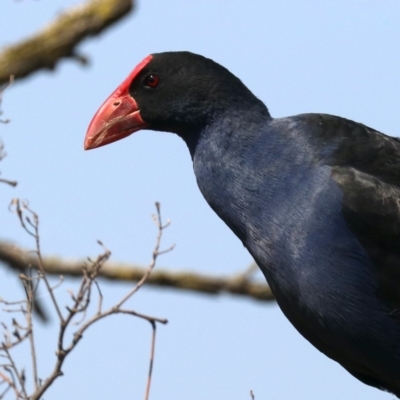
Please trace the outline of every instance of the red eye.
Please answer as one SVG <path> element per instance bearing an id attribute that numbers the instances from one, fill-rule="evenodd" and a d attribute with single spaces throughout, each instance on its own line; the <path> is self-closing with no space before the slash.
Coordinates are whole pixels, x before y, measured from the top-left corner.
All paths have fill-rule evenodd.
<path id="1" fill-rule="evenodd" d="M 145 86 L 152 88 L 154 88 L 158 86 L 160 80 L 158 76 L 153 74 L 152 74 L 147 77 L 146 78 L 144 82 Z"/>

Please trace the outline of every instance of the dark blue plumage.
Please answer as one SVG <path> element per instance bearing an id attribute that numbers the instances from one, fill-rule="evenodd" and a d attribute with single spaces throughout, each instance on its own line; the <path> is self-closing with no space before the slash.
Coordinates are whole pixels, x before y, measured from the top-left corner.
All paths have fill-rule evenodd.
<path id="1" fill-rule="evenodd" d="M 398 282 L 400 271 L 400 142 L 355 122 L 324 114 L 308 114 L 273 120 L 265 106 L 240 81 L 221 66 L 206 58 L 186 52 L 156 54 L 138 70 L 127 87 L 128 95 L 135 100 L 134 113 L 140 112 L 140 121 L 121 131 L 122 137 L 141 128 L 174 132 L 184 139 L 190 151 L 199 188 L 209 204 L 241 240 L 262 270 L 283 312 L 300 333 L 322 352 L 339 363 L 362 382 L 391 392 L 400 398 L 400 327 Z M 86 149 L 104 144 L 97 135 L 107 136 L 107 131 L 124 117 L 104 119 L 104 105 L 100 114 L 96 115 L 86 138 Z M 118 106 L 114 97 L 104 104 L 110 108 Z M 99 128 L 97 121 L 101 116 L 103 125 Z"/>
<path id="2" fill-rule="evenodd" d="M 316 118 L 317 116 L 302 116 L 277 120 L 261 118 L 257 129 L 249 130 L 247 120 L 241 113 L 242 129 L 239 124 L 227 137 L 228 130 L 213 126 L 191 151 L 198 184 L 208 203 L 242 241 L 259 265 L 272 289 L 282 310 L 299 332 L 325 354 L 339 362 L 354 375 L 366 383 L 400 394 L 400 350 L 399 346 L 400 326 L 398 319 L 390 314 L 395 310 L 377 298 L 378 286 L 371 259 L 347 224 L 343 214 L 343 192 L 332 177 L 332 167 L 324 163 L 334 149 L 331 142 L 318 150 L 312 142 L 312 128 L 305 135 L 303 118 Z M 229 151 L 232 140 L 241 144 Z M 281 134 L 286 131 L 284 143 Z"/>

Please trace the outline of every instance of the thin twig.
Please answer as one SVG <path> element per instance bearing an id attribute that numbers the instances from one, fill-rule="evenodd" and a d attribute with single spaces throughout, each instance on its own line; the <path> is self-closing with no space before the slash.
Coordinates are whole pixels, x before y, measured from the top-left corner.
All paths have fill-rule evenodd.
<path id="1" fill-rule="evenodd" d="M 7 347 L 4 347 L 4 351 L 6 354 L 7 358 L 10 362 L 13 372 L 17 378 L 18 381 L 22 392 L 26 399 L 28 397 L 27 394 L 25 386 L 25 382 L 22 378 L 22 377 L 19 373 L 13 358 L 10 353 Z"/>
<path id="2" fill-rule="evenodd" d="M 160 210 L 160 205 L 156 203 L 157 214 L 156 219 L 158 230 L 155 247 L 152 255 L 152 259 L 142 279 L 115 305 L 104 311 L 101 311 L 102 301 L 102 295 L 96 279 L 103 265 L 112 254 L 100 241 L 99 243 L 103 248 L 104 252 L 98 256 L 96 260 L 83 267 L 83 277 L 79 288 L 76 294 L 70 293 L 73 303 L 72 307 L 67 307 L 68 312 L 65 318 L 60 321 L 60 328 L 58 338 L 55 365 L 52 372 L 41 384 L 29 398 L 29 400 L 39 400 L 45 392 L 62 373 L 62 367 L 65 360 L 69 353 L 74 350 L 82 338 L 85 331 L 96 322 L 113 314 L 125 314 L 130 315 L 144 319 L 151 323 L 153 330 L 149 373 L 146 391 L 146 400 L 147 400 L 150 388 L 154 359 L 156 331 L 156 323 L 166 324 L 168 320 L 139 313 L 133 310 L 123 309 L 121 307 L 133 294 L 137 292 L 149 275 L 156 264 L 157 257 L 166 251 L 160 251 L 160 245 L 163 231 L 169 224 L 162 225 Z M 97 308 L 97 312 L 85 322 L 83 322 L 75 332 L 71 341 L 68 345 L 64 345 L 65 337 L 67 329 L 74 317 L 81 312 L 85 315 L 86 311 L 89 306 L 91 297 L 91 289 L 93 284 L 97 285 L 100 299 Z M 29 222 L 34 229 L 34 233 L 38 235 L 37 227 L 38 223 L 34 220 L 33 224 Z M 37 251 L 40 252 L 40 246 L 37 246 Z"/>
<path id="3" fill-rule="evenodd" d="M 150 354 L 149 369 L 147 382 L 144 400 L 149 400 L 150 388 L 151 387 L 152 375 L 154 360 L 155 349 L 156 335 L 156 324 L 154 321 L 150 321 L 150 323 L 152 327 L 152 332 L 151 349 Z"/>
<path id="4" fill-rule="evenodd" d="M 35 390 L 37 390 L 39 386 L 36 351 L 35 346 L 34 331 L 32 314 L 33 308 L 33 298 L 34 296 L 32 283 L 24 281 L 24 285 L 26 290 L 27 296 L 27 302 L 28 306 L 27 307 L 26 318 L 28 333 L 29 342 L 31 354 L 32 367 L 34 384 Z"/>
<path id="5" fill-rule="evenodd" d="M 6 346 L 9 349 L 13 348 L 27 339 L 28 337 L 29 332 L 28 331 L 24 334 L 22 335 L 14 341 L 10 341 L 9 343 L 4 343 L 0 344 L 0 351 L 4 351 Z"/>
<path id="6" fill-rule="evenodd" d="M 0 378 L 9 385 L 7 387 L 0 396 L 0 399 L 4 397 L 8 390 L 10 389 L 14 390 L 14 392 L 16 396 L 17 400 L 20 396 L 20 394 L 18 390 L 15 385 L 15 382 L 0 371 Z"/>
<path id="7" fill-rule="evenodd" d="M 143 276 L 139 281 L 128 294 L 115 306 L 119 308 L 140 289 L 143 285 L 147 279 L 154 268 L 156 262 L 159 255 L 164 254 L 168 252 L 173 250 L 174 245 L 163 251 L 159 251 L 163 232 L 170 224 L 169 220 L 164 226 L 162 222 L 160 211 L 160 204 L 156 201 L 156 207 L 157 213 L 154 217 L 154 219 L 158 229 L 158 235 L 157 233 L 156 243 L 152 255 L 152 259 L 146 271 Z"/>
<path id="8" fill-rule="evenodd" d="M 22 226 L 27 233 L 34 237 L 36 246 L 36 254 L 38 262 L 38 267 L 47 290 L 50 296 L 51 300 L 60 320 L 63 321 L 63 317 L 59 306 L 54 294 L 54 292 L 49 282 L 43 266 L 43 262 L 41 254 L 40 240 L 39 231 L 39 217 L 34 211 L 30 209 L 27 201 L 23 201 L 15 197 L 11 202 L 10 207 L 15 206 L 15 211 L 19 219 Z M 28 212 L 33 219 L 33 223 L 31 220 L 28 215 L 27 217 L 24 212 Z M 33 232 L 28 228 L 27 223 L 32 229 L 33 227 Z"/>
<path id="9" fill-rule="evenodd" d="M 13 181 L 1 178 L 0 179 L 0 183 L 4 183 L 9 185 L 13 187 L 16 187 L 18 183 L 17 181 Z M 4 122 L 5 121 L 0 121 L 0 122 Z"/>
<path id="10" fill-rule="evenodd" d="M 62 366 L 69 353 L 74 350 L 82 338 L 85 331 L 96 322 L 114 314 L 124 314 L 147 320 L 153 327 L 151 346 L 149 371 L 146 387 L 145 399 L 148 400 L 151 384 L 155 350 L 156 330 L 156 323 L 166 324 L 168 320 L 143 314 L 131 309 L 122 308 L 129 298 L 138 291 L 149 276 L 155 266 L 158 256 L 172 249 L 172 248 L 162 251 L 160 247 L 163 230 L 168 227 L 169 221 L 164 225 L 161 218 L 160 205 L 156 203 L 157 213 L 155 219 L 158 230 L 156 241 L 151 261 L 139 282 L 118 302 L 107 310 L 102 311 L 102 301 L 103 297 L 97 279 L 104 263 L 109 259 L 111 253 L 100 241 L 99 243 L 105 251 L 94 260 L 82 266 L 82 278 L 77 292 L 69 291 L 73 305 L 66 307 L 67 311 L 65 318 L 60 318 L 55 364 L 52 371 L 47 378 L 42 381 L 38 376 L 38 361 L 35 347 L 34 332 L 32 317 L 34 295 L 40 279 L 45 280 L 47 292 L 54 297 L 53 303 L 61 316 L 57 300 L 54 293 L 54 289 L 59 283 L 52 287 L 48 282 L 42 260 L 39 231 L 39 219 L 36 213 L 24 202 L 18 199 L 14 199 L 12 205 L 24 230 L 34 238 L 36 247 L 35 253 L 39 272 L 38 277 L 27 276 L 21 272 L 20 277 L 24 285 L 26 294 L 26 300 L 10 302 L 0 299 L 0 303 L 17 308 L 5 310 L 22 313 L 25 317 L 27 327 L 25 327 L 18 323 L 16 319 L 12 320 L 12 332 L 5 323 L 0 323 L 3 328 L 4 342 L 0 344 L 0 356 L 8 361 L 0 366 L 3 370 L 1 383 L 5 384 L 6 388 L 0 395 L 0 399 L 8 390 L 13 389 L 17 399 L 30 400 L 40 400 L 46 391 L 62 373 Z M 29 396 L 27 394 L 24 371 L 19 372 L 10 351 L 13 347 L 28 338 L 30 346 L 34 386 L 34 392 Z M 99 298 L 96 313 L 85 322 L 87 312 L 91 301 L 93 284 L 97 287 Z M 78 326 L 71 339 L 68 343 L 66 336 L 67 330 L 76 316 L 81 313 L 83 318 L 73 324 Z M 26 265 L 21 266 L 21 270 L 26 269 Z"/>
<path id="11" fill-rule="evenodd" d="M 8 82 L 2 87 L 0 89 L 0 114 L 1 116 L 3 112 L 2 112 L 1 108 L 3 92 L 7 89 L 13 84 L 14 80 L 14 76 L 12 74 L 9 78 Z M 4 119 L 6 120 L 0 119 L 0 122 L 3 123 L 8 123 L 11 121 L 8 119 Z"/>
<path id="12" fill-rule="evenodd" d="M 97 314 L 99 314 L 101 313 L 103 300 L 103 295 L 98 282 L 95 280 L 94 282 L 96 286 L 98 293 L 98 303 Z"/>
<path id="13" fill-rule="evenodd" d="M 39 263 L 40 272 L 42 273 L 42 278 L 46 286 L 47 290 L 50 295 L 52 302 L 61 321 L 64 320 L 59 306 L 54 294 L 54 292 L 48 280 L 43 266 L 43 262 L 41 254 L 41 247 L 39 233 L 39 218 L 37 214 L 27 207 L 27 210 L 32 213 L 34 218 L 34 222 L 33 226 L 35 231 L 35 238 L 37 255 Z"/>

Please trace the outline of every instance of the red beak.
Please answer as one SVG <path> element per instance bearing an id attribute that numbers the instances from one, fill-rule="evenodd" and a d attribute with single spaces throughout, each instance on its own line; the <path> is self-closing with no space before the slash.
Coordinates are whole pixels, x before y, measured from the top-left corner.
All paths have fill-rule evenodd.
<path id="1" fill-rule="evenodd" d="M 131 73 L 125 81 L 112 93 L 95 114 L 90 124 L 85 137 L 84 144 L 84 150 L 92 149 L 106 145 L 126 137 L 135 132 L 148 126 L 141 117 L 139 108 L 135 100 L 129 93 L 129 88 L 133 80 L 150 61 L 153 57 L 150 55 L 143 60 Z"/>

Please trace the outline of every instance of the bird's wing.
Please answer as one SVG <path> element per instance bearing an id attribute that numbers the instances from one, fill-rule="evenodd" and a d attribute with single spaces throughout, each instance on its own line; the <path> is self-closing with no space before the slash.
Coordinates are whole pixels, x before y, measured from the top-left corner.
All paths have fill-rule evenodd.
<path id="1" fill-rule="evenodd" d="M 343 191 L 343 202 L 342 210 L 347 223 L 352 231 L 369 254 L 373 262 L 380 289 L 380 296 L 391 303 L 395 309 L 400 308 L 400 188 L 396 185 L 389 184 L 370 174 L 362 172 L 352 167 L 332 167 L 332 177 Z"/>
<path id="2" fill-rule="evenodd" d="M 386 135 L 358 123 L 341 118 L 327 115 L 314 115 L 314 138 L 318 143 L 318 154 L 325 154 L 323 163 L 332 166 L 332 177 L 343 193 L 343 204 L 342 209 L 346 222 L 372 259 L 379 284 L 379 297 L 391 304 L 394 309 L 400 309 L 400 140 Z M 329 155 L 322 150 L 328 148 L 332 150 Z"/>

